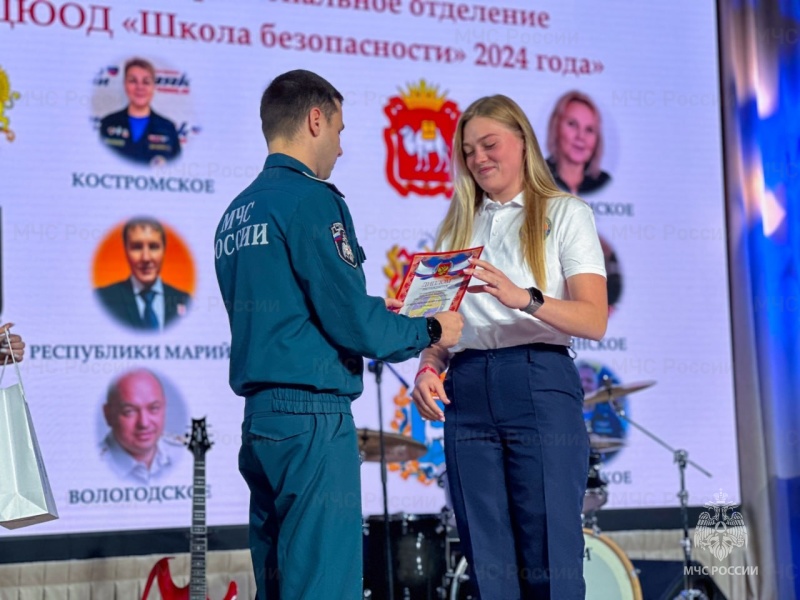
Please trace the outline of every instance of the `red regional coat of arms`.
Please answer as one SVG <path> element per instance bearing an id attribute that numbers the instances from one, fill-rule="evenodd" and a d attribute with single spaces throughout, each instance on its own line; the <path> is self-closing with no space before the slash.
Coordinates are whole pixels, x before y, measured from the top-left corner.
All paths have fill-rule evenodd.
<path id="1" fill-rule="evenodd" d="M 443 194 L 449 198 L 453 191 L 451 176 L 451 147 L 460 110 L 454 102 L 446 99 L 445 94 L 439 94 L 438 87 L 429 86 L 423 79 L 418 85 L 409 85 L 407 91 L 390 98 L 384 110 L 391 124 L 384 130 L 384 137 L 387 147 L 386 171 L 389 182 L 403 197 L 412 192 L 425 196 Z"/>

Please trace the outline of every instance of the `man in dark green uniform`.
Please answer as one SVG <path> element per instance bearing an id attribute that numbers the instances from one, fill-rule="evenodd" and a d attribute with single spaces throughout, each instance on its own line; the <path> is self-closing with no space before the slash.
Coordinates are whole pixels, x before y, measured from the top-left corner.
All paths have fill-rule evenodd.
<path id="1" fill-rule="evenodd" d="M 350 213 L 341 193 L 326 181 L 341 153 L 340 136 L 343 125 L 340 93 L 323 78 L 300 69 L 278 76 L 268 87 L 261 100 L 262 127 L 270 151 L 263 172 L 227 207 L 215 236 L 216 271 L 232 331 L 230 387 L 246 399 L 239 467 L 250 489 L 250 542 L 259 600 L 356 600 L 361 598 L 362 545 L 359 458 L 350 403 L 362 393 L 363 357 L 394 361 L 407 360 L 435 342 L 447 348 L 459 340 L 463 319 L 456 313 L 441 313 L 432 318 L 411 319 L 386 310 L 390 301 L 368 296 L 362 266 L 365 256 L 358 243 Z"/>

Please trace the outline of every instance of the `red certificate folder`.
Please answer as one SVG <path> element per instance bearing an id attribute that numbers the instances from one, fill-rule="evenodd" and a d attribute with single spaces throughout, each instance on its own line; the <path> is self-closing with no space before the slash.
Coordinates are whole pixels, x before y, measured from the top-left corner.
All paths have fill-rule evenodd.
<path id="1" fill-rule="evenodd" d="M 471 275 L 464 274 L 464 270 L 471 266 L 468 259 L 480 257 L 483 246 L 463 250 L 443 252 L 418 253 L 413 256 L 398 293 L 397 298 L 405 303 L 399 313 L 412 317 L 429 316 L 446 310 L 457 311 L 471 279 Z"/>

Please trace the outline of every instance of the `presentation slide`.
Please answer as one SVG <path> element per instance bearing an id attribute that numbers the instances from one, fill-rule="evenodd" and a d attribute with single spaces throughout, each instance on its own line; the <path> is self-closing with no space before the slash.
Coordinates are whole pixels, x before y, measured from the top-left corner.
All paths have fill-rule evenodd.
<path id="1" fill-rule="evenodd" d="M 184 444 L 193 418 L 206 418 L 212 445 L 206 456 L 208 526 L 246 525 L 249 494 L 237 467 L 244 403 L 228 386 L 230 333 L 214 270 L 214 231 L 229 202 L 261 172 L 267 153 L 259 118 L 260 95 L 274 76 L 294 68 L 310 69 L 328 79 L 344 95 L 343 151 L 330 180 L 345 194 L 364 253 L 368 293 L 382 297 L 396 294 L 413 253 L 433 250 L 434 236 L 451 200 L 452 138 L 460 112 L 480 96 L 505 93 L 524 108 L 556 176 L 559 150 L 569 145 L 569 119 L 583 118 L 596 133 L 582 183 L 573 191 L 592 206 L 606 259 L 610 317 L 603 341 L 573 340 L 575 358 L 587 397 L 605 385 L 637 387 L 618 399 L 630 417 L 710 471 L 711 479 L 690 467 L 686 472 L 690 505 L 702 505 L 722 490 L 733 503 L 739 500 L 725 226 L 715 3 L 678 0 L 662 5 L 613 0 L 597 4 L 559 0 L 444 1 L 440 0 L 180 0 L 168 3 L 121 1 L 5 0 L 0 6 L 0 311 L 27 343 L 21 376 L 61 518 L 34 527 L 0 532 L 1 536 L 189 527 L 194 459 Z M 364 394 L 352 405 L 357 428 L 379 429 L 379 390 L 385 431 L 411 437 L 428 448 L 418 460 L 389 464 L 389 511 L 435 515 L 446 505 L 442 423 L 423 422 L 409 396 L 418 361 L 412 360 L 384 373 L 380 391 L 367 371 Z M 601 402 L 585 409 L 587 427 L 604 451 L 598 468 L 608 483 L 605 510 L 678 506 L 679 476 L 671 454 Z M 383 512 L 379 462 L 361 464 L 364 516 Z M 6 368 L 3 387 L 15 382 L 14 368 Z M 155 282 L 159 295 L 141 294 Z"/>

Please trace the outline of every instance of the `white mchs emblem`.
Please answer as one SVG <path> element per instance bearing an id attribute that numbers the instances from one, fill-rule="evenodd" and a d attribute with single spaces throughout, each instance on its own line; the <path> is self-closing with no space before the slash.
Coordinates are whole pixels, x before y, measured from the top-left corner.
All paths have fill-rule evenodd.
<path id="1" fill-rule="evenodd" d="M 747 547 L 747 533 L 742 514 L 734 510 L 740 505 L 726 502 L 728 495 L 721 490 L 714 495 L 716 502 L 712 503 L 706 503 L 705 507 L 710 511 L 701 513 L 694 535 L 695 547 L 708 549 L 718 560 L 722 560 L 730 554 L 734 547 Z"/>

